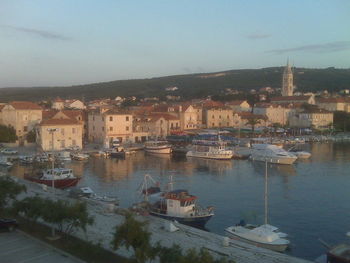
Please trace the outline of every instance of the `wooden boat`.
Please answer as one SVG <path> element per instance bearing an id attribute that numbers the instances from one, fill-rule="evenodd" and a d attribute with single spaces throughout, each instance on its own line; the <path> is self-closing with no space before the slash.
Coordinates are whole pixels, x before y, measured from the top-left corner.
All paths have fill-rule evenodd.
<path id="1" fill-rule="evenodd" d="M 144 151 L 151 153 L 166 154 L 170 154 L 172 151 L 171 145 L 169 145 L 167 141 L 149 141 L 145 143 Z"/>

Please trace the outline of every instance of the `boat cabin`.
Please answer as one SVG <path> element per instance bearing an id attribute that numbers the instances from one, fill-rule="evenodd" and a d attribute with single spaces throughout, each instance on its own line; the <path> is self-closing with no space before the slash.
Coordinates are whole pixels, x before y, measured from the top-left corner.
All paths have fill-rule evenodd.
<path id="1" fill-rule="evenodd" d="M 174 190 L 166 193 L 164 197 L 166 201 L 167 211 L 167 215 L 173 216 L 177 216 L 190 215 L 190 214 L 195 212 L 195 202 L 197 198 L 196 196 L 190 195 L 189 195 L 187 190 L 177 189 L 179 190 Z"/>

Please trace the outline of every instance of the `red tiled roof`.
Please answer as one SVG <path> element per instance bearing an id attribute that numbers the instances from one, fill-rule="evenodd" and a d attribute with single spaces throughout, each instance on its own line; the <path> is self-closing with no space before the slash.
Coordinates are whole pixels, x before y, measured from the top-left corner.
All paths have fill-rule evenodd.
<path id="1" fill-rule="evenodd" d="M 37 104 L 32 102 L 26 101 L 13 101 L 9 103 L 11 106 L 18 110 L 42 110 L 42 108 Z"/>
<path id="2" fill-rule="evenodd" d="M 49 119 L 47 120 L 43 120 L 40 125 L 42 126 L 57 125 L 77 125 L 80 123 L 76 120 L 72 119 Z"/>
<path id="3" fill-rule="evenodd" d="M 271 100 L 272 102 L 277 101 L 305 101 L 309 100 L 311 96 L 279 96 L 281 97 L 277 97 L 271 98 Z"/>
<path id="4" fill-rule="evenodd" d="M 0 104 L 0 111 L 4 108 L 5 104 Z"/>
<path id="5" fill-rule="evenodd" d="M 56 110 L 46 110 L 42 112 L 42 118 L 43 120 L 50 119 L 59 111 Z"/>
<path id="6" fill-rule="evenodd" d="M 340 97 L 336 98 L 318 98 L 316 101 L 319 103 L 343 103 L 350 102 L 350 98 L 349 97 L 343 98 L 345 97 Z"/>
<path id="7" fill-rule="evenodd" d="M 232 101 L 226 102 L 226 105 L 237 106 L 243 103 L 244 102 L 246 101 L 244 100 L 236 100 Z"/>
<path id="8" fill-rule="evenodd" d="M 268 119 L 266 115 L 256 114 L 254 114 L 250 112 L 238 112 L 240 113 L 236 113 L 243 119 L 247 119 L 247 120 L 255 118 L 258 119 L 266 120 Z"/>
<path id="9" fill-rule="evenodd" d="M 220 106 L 219 107 L 224 105 L 222 102 L 210 100 L 205 100 L 207 101 L 204 101 L 202 105 L 205 107 L 209 107 L 218 106 L 216 107 Z"/>

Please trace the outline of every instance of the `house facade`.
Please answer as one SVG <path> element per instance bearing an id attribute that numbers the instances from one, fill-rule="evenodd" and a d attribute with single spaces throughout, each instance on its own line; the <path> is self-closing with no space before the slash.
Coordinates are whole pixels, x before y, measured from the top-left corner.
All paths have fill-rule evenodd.
<path id="1" fill-rule="evenodd" d="M 208 107 L 204 109 L 203 114 L 204 123 L 207 128 L 233 127 L 233 111 L 231 108 L 223 106 L 224 107 Z"/>
<path id="2" fill-rule="evenodd" d="M 333 126 L 333 112 L 328 111 L 323 109 L 313 109 L 309 110 L 306 110 L 296 114 L 296 115 L 290 117 L 289 123 L 290 127 L 301 128 L 314 128 L 318 129 L 329 128 L 332 124 Z"/>
<path id="3" fill-rule="evenodd" d="M 20 142 L 24 141 L 26 136 L 30 131 L 34 129 L 35 125 L 39 124 L 42 119 L 42 108 L 37 104 L 31 102 L 23 101 L 13 101 L 3 106 L 2 111 L 2 121 L 3 125 L 10 126 L 14 128 Z"/>

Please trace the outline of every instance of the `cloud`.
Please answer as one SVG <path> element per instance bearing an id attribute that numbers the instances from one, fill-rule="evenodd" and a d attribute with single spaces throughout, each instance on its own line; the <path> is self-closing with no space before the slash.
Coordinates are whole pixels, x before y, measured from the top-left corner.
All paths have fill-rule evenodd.
<path id="1" fill-rule="evenodd" d="M 8 25 L 1 25 L 1 27 L 7 28 L 18 32 L 25 33 L 40 37 L 48 39 L 59 40 L 69 40 L 71 39 L 65 36 L 56 33 L 43 30 L 30 28 L 20 27 Z"/>
<path id="2" fill-rule="evenodd" d="M 282 54 L 292 52 L 304 52 L 323 53 L 327 53 L 341 51 L 350 49 L 350 41 L 335 41 L 337 42 L 332 42 L 323 44 L 319 44 L 307 45 L 291 48 L 283 49 L 279 49 L 269 50 L 265 52 L 267 53 Z"/>
<path id="3" fill-rule="evenodd" d="M 246 38 L 251 39 L 260 39 L 272 37 L 270 36 L 272 35 L 268 34 L 254 33 L 256 34 L 251 34 L 246 36 Z"/>

